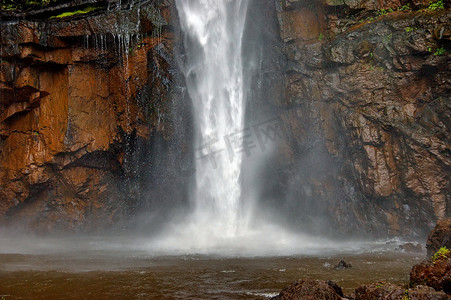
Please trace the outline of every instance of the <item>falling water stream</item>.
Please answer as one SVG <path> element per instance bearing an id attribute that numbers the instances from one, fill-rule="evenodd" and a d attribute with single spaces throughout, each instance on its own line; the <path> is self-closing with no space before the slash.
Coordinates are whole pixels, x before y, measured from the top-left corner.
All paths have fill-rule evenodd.
<path id="1" fill-rule="evenodd" d="M 253 199 L 246 199 L 242 190 L 242 180 L 246 95 L 242 56 L 248 0 L 176 0 L 184 44 L 183 62 L 180 67 L 186 81 L 186 88 L 193 105 L 195 129 L 193 143 L 195 148 L 193 187 L 190 194 L 191 209 L 183 213 L 181 217 L 168 218 L 167 225 L 160 234 L 152 237 L 132 236 L 57 238 L 53 239 L 31 236 L 21 239 L 0 233 L 0 299 L 76 299 L 83 298 L 106 299 L 128 298 L 139 299 L 161 298 L 180 299 L 263 299 L 276 295 L 280 289 L 299 277 L 309 277 L 335 280 L 349 293 L 360 284 L 381 280 L 403 283 L 407 281 L 409 268 L 420 260 L 418 256 L 394 251 L 399 243 L 348 241 L 337 242 L 283 229 L 258 213 L 258 209 L 246 211 Z M 119 27 L 112 40 L 124 60 L 124 75 L 129 76 L 128 55 L 133 37 Z M 332 266 L 344 257 L 354 268 L 339 273 Z M 95 40 L 95 47 L 103 50 L 107 43 L 106 37 L 100 36 L 100 41 Z M 85 37 L 85 45 L 89 46 L 89 37 Z M 126 111 L 129 124 L 130 111 Z M 133 27 L 138 32 L 139 24 Z M 249 211 L 256 211 L 254 217 Z"/>
<path id="2" fill-rule="evenodd" d="M 183 61 L 180 68 L 185 78 L 187 91 L 193 105 L 195 164 L 194 181 L 190 197 L 191 211 L 184 212 L 183 217 L 169 220 L 166 229 L 161 231 L 160 235 L 149 240 L 144 247 L 154 253 L 177 254 L 217 254 L 229 256 L 290 255 L 297 253 L 315 253 L 325 247 L 331 247 L 336 244 L 319 237 L 312 237 L 300 232 L 293 232 L 276 224 L 273 220 L 264 216 L 248 203 L 256 203 L 255 199 L 248 199 L 243 195 L 241 183 L 246 134 L 245 125 L 246 90 L 244 74 L 242 55 L 247 12 L 249 0 L 177 0 L 176 4 L 183 36 Z"/>
<path id="3" fill-rule="evenodd" d="M 240 197 L 241 193 L 240 178 L 242 156 L 236 150 L 241 148 L 239 136 L 244 124 L 243 71 L 241 55 L 241 47 L 245 21 L 247 1 L 218 1 L 214 0 L 192 1 L 180 0 L 176 2 L 182 29 L 185 35 L 186 66 L 184 70 L 188 91 L 194 107 L 197 130 L 195 139 L 196 159 L 196 186 L 191 197 L 195 208 L 193 221 L 204 230 L 208 229 L 208 234 L 232 237 L 240 233 Z"/>

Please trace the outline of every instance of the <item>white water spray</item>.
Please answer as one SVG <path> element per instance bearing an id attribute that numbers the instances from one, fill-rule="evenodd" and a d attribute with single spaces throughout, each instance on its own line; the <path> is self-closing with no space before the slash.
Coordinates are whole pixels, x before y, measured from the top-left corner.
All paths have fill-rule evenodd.
<path id="1" fill-rule="evenodd" d="M 327 244 L 323 239 L 310 237 L 300 233 L 292 233 L 271 222 L 271 218 L 257 209 L 253 217 L 253 199 L 243 199 L 241 182 L 243 155 L 247 133 L 244 120 L 245 104 L 244 94 L 247 89 L 244 85 L 242 55 L 242 46 L 248 0 L 176 0 L 182 30 L 184 34 L 184 65 L 181 69 L 185 76 L 187 89 L 193 104 L 195 131 L 194 146 L 196 153 L 194 186 L 191 193 L 191 199 L 193 210 L 181 219 L 169 220 L 166 229 L 143 246 L 154 253 L 175 254 L 215 254 L 236 256 L 275 255 L 290 255 L 296 253 L 310 253 Z M 252 224 L 247 224 L 252 216 Z"/>
<path id="2" fill-rule="evenodd" d="M 213 236 L 235 237 L 240 229 L 240 198 L 241 194 L 240 177 L 242 157 L 240 150 L 242 146 L 241 140 L 244 124 L 243 73 L 241 54 L 241 47 L 245 21 L 247 1 L 233 1 L 199 0 L 195 1 L 179 0 L 177 4 L 182 29 L 185 34 L 185 49 L 187 56 L 185 73 L 188 91 L 193 103 L 197 128 L 195 140 L 196 157 L 195 170 L 196 187 L 193 192 L 192 199 L 195 210 L 192 219 L 202 232 Z"/>

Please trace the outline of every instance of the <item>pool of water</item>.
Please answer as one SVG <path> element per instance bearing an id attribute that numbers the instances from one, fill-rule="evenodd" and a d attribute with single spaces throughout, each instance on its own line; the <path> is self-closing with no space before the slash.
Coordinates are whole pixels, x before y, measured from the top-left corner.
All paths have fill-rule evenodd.
<path id="1" fill-rule="evenodd" d="M 161 299 L 266 299 L 277 294 L 283 288 L 298 278 L 310 278 L 336 281 L 348 295 L 361 284 L 383 281 L 403 284 L 408 282 L 411 267 L 423 259 L 425 254 L 414 255 L 397 251 L 386 250 L 358 253 L 338 253 L 327 255 L 268 257 L 244 257 L 238 258 L 202 255 L 152 256 L 141 253 L 92 251 L 87 253 L 16 254 L 12 253 L 0 253 L 0 299 Z M 352 264 L 352 268 L 337 270 L 333 267 L 342 259 Z"/>

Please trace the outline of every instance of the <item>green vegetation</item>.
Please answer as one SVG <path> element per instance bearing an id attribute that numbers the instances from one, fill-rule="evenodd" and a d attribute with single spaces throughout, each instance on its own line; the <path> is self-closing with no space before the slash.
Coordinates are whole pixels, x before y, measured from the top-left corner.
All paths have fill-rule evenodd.
<path id="1" fill-rule="evenodd" d="M 443 0 L 439 0 L 435 2 L 429 2 L 429 5 L 427 9 L 429 10 L 433 10 L 444 9 L 444 2 Z"/>
<path id="2" fill-rule="evenodd" d="M 403 5 L 399 7 L 398 7 L 397 11 L 407 11 L 411 10 L 410 4 L 405 4 L 407 5 Z"/>
<path id="3" fill-rule="evenodd" d="M 436 56 L 440 56 L 446 54 L 446 49 L 444 47 L 440 47 L 442 48 L 438 48 L 435 52 L 434 55 Z"/>
<path id="4" fill-rule="evenodd" d="M 320 33 L 318 39 L 318 41 L 322 41 L 323 39 L 323 35 L 324 34 Z"/>
<path id="5" fill-rule="evenodd" d="M 381 9 L 377 11 L 377 15 L 379 16 L 383 16 L 389 13 L 389 12 L 393 12 L 393 8 L 392 10 L 391 8 L 387 10 L 385 9 Z"/>
<path id="6" fill-rule="evenodd" d="M 72 16 L 76 15 L 85 14 L 96 10 L 99 7 L 95 7 L 89 6 L 82 10 L 78 10 L 69 12 L 65 12 L 55 16 L 52 16 L 51 19 L 58 18 L 63 18 Z"/>
<path id="7" fill-rule="evenodd" d="M 405 30 L 407 32 L 411 32 L 415 29 L 412 27 L 406 27 Z"/>
<path id="8" fill-rule="evenodd" d="M 20 10 L 33 9 L 37 9 L 46 7 L 52 4 L 57 4 L 55 3 L 66 1 L 64 0 L 0 0 L 0 10 L 7 11 Z"/>
<path id="9" fill-rule="evenodd" d="M 388 8 L 390 9 L 381 9 L 377 11 L 377 15 L 379 16 L 383 16 L 389 13 L 391 13 L 395 11 L 393 8 Z M 400 7 L 396 8 L 396 11 L 407 11 L 411 10 L 410 4 L 405 4 L 407 5 L 398 6 Z"/>
<path id="10" fill-rule="evenodd" d="M 438 261 L 439 261 L 443 260 L 447 258 L 451 251 L 445 247 L 441 247 L 432 257 L 432 262 L 435 263 Z"/>
<path id="11" fill-rule="evenodd" d="M 410 298 L 408 289 L 405 289 L 405 290 L 402 300 L 411 300 L 411 298 Z"/>

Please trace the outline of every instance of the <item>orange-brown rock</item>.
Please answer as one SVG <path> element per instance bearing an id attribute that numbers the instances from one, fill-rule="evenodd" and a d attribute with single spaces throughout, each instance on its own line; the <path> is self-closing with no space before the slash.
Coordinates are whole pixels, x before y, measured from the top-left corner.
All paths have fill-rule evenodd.
<path id="1" fill-rule="evenodd" d="M 410 273 L 410 285 L 426 285 L 432 287 L 438 291 L 443 291 L 448 294 L 451 294 L 451 253 L 446 256 L 427 260 L 419 264 L 415 265 L 412 269 Z"/>
<path id="2" fill-rule="evenodd" d="M 103 12 L 69 20 L 47 19 L 33 21 L 21 20 L 0 24 L 1 69 L 0 76 L 0 224 L 15 224 L 18 220 L 23 225 L 43 231 L 66 229 L 74 230 L 97 229 L 119 220 L 132 209 L 136 202 L 129 190 L 130 183 L 125 180 L 123 174 L 130 171 L 130 158 L 136 150 L 134 145 L 141 140 L 149 140 L 152 134 L 170 135 L 170 125 L 160 121 L 159 113 L 164 114 L 169 110 L 169 90 L 162 81 L 172 81 L 167 60 L 172 50 L 172 37 L 170 31 L 161 29 L 170 18 L 167 1 L 157 1 L 152 4 L 131 9 Z M 159 100 L 159 112 L 149 113 L 150 99 L 139 99 L 144 89 L 154 90 Z M 163 15 L 157 15 L 156 11 L 163 11 Z M 159 76 L 154 75 L 155 70 L 160 72 Z"/>
<path id="3" fill-rule="evenodd" d="M 427 255 L 430 257 L 435 253 L 442 247 L 447 247 L 447 249 L 451 249 L 451 218 L 447 218 L 438 221 L 435 228 L 430 232 L 428 237 L 426 246 L 427 250 Z"/>

